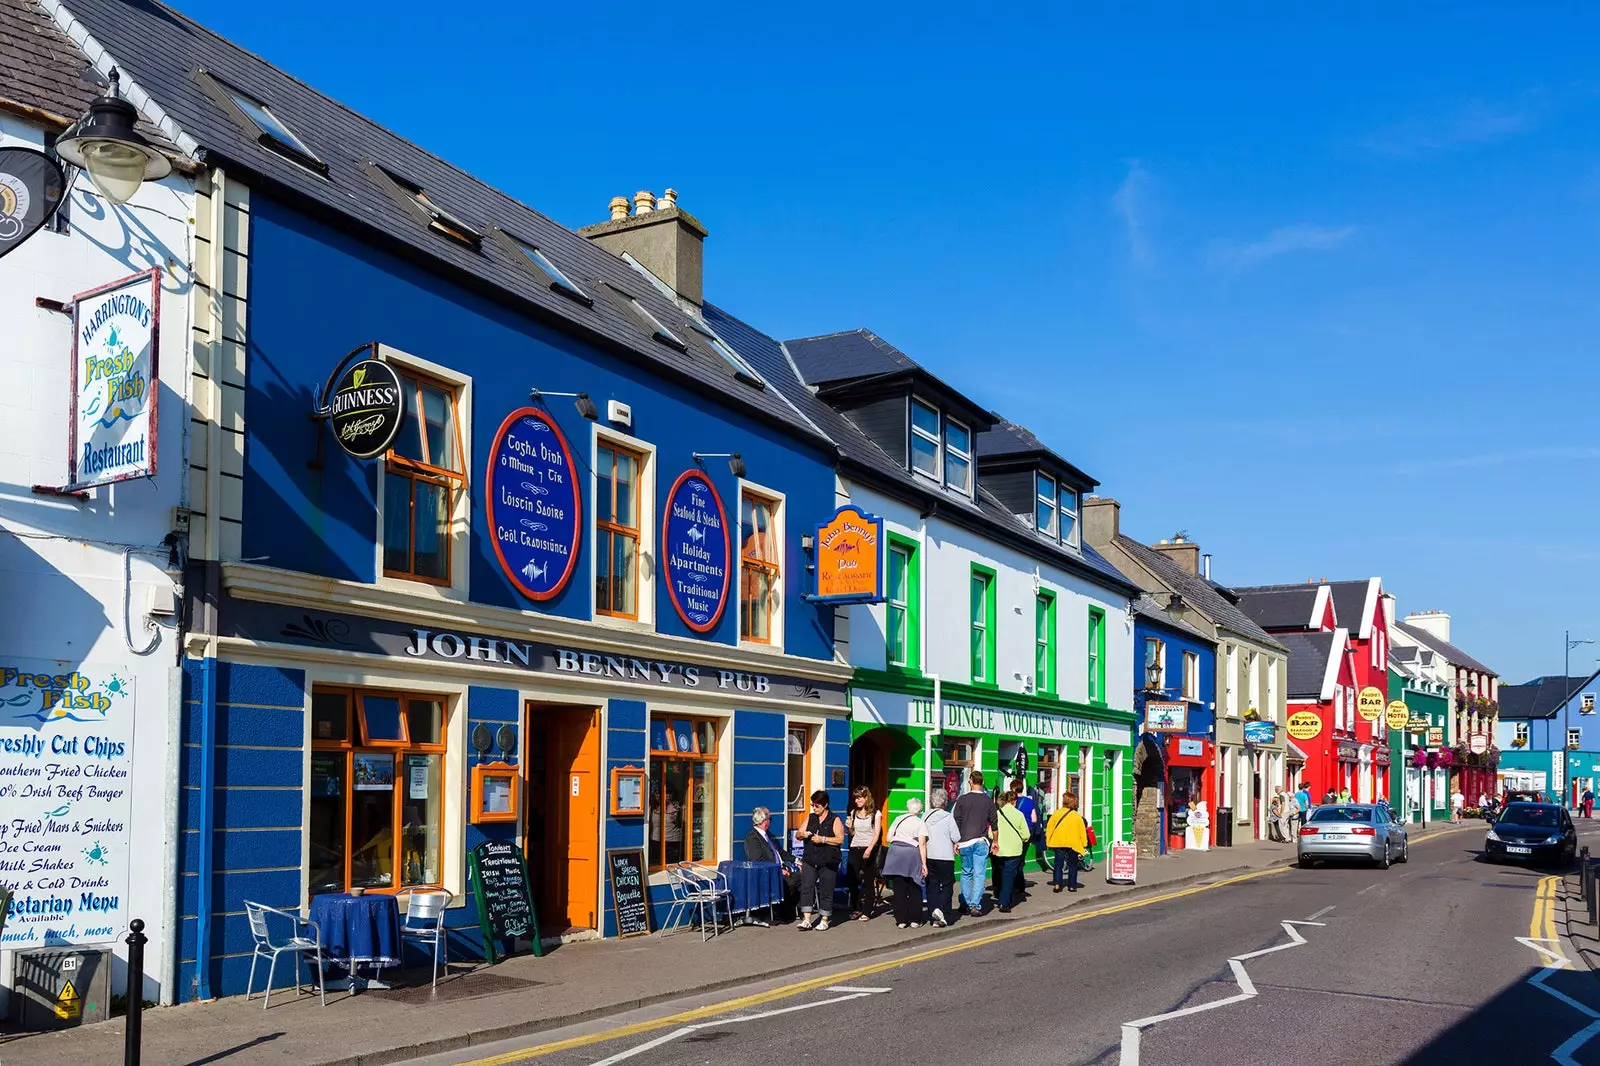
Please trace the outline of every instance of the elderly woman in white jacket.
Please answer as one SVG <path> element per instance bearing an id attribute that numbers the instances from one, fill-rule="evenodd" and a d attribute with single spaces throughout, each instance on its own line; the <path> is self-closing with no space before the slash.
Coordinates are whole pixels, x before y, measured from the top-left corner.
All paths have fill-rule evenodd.
<path id="1" fill-rule="evenodd" d="M 923 899 L 922 887 L 928 873 L 927 854 L 928 829 L 921 816 L 922 806 L 920 799 L 913 797 L 907 801 L 907 812 L 891 822 L 888 834 L 888 849 L 883 859 L 882 873 L 893 885 L 893 907 L 897 926 L 902 929 L 919 927 L 921 923 Z"/>

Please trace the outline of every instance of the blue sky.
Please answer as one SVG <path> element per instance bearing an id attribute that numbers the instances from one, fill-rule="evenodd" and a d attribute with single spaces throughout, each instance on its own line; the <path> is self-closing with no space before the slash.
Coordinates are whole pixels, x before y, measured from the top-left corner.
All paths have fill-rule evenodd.
<path id="1" fill-rule="evenodd" d="M 442 10 L 437 4 L 264 5 L 177 0 L 183 11 L 568 226 L 603 220 L 610 196 L 671 187 L 707 228 L 707 295 L 781 339 L 868 326 L 989 406 L 1035 430 L 1123 502 L 1123 530 L 1150 541 L 1184 529 L 1215 557 L 1215 577 L 1235 584 L 1380 575 L 1402 610 L 1449 610 L 1456 642 L 1515 682 L 1561 669 L 1562 630 L 1600 640 L 1596 333 L 1600 323 L 1600 86 L 1593 51 L 1600 9 L 1555 4 L 1534 14 L 1503 5 L 1232 5 L 1011 6 L 1004 19 L 974 19 L 971 6 L 813 3 L 780 22 L 745 4 L 592 7 L 485 0 Z M 1574 651 L 1573 673 L 1592 671 L 1599 645 Z"/>

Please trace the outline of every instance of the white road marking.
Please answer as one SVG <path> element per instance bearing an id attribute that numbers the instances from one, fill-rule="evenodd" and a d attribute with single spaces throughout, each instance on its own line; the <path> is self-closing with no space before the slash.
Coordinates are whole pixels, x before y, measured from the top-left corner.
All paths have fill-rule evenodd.
<path id="1" fill-rule="evenodd" d="M 846 989 L 841 986 L 835 986 L 824 990 L 849 993 L 828 999 L 751 1014 L 727 1017 L 712 1021 L 688 1025 L 672 1031 L 638 1046 L 597 1061 L 591 1066 L 612 1066 L 654 1049 L 699 1030 L 718 1028 L 730 1024 L 763 1019 L 867 997 L 877 993 L 890 992 L 890 988 L 870 989 Z"/>
<path id="2" fill-rule="evenodd" d="M 1580 1002 L 1545 984 L 1549 976 L 1568 967 L 1572 961 L 1562 952 L 1559 939 L 1515 937 L 1517 941 L 1546 957 L 1548 965 L 1526 982 L 1571 1007 L 1592 1020 L 1588 1026 L 1574 1034 L 1550 1054 L 1551 1059 L 1563 1066 L 1579 1066 L 1572 1054 L 1600 1032 L 1600 1013 Z M 1554 949 L 1544 945 L 1555 944 Z"/>
<path id="3" fill-rule="evenodd" d="M 1356 895 L 1362 895 L 1380 886 L 1377 882 L 1363 889 L 1357 891 Z"/>
<path id="4" fill-rule="evenodd" d="M 1313 921 L 1327 914 L 1337 907 L 1334 905 L 1330 905 L 1316 912 L 1309 916 L 1308 921 Z"/>
<path id="5" fill-rule="evenodd" d="M 1325 924 L 1311 920 L 1286 920 L 1279 923 L 1292 940 L 1288 943 L 1232 957 L 1228 962 L 1241 993 L 1214 1001 L 1124 1023 L 1121 1027 L 1120 1066 L 1139 1066 L 1142 1031 L 1162 1021 L 1168 1021 L 1242 1002 L 1256 997 L 1258 992 L 1243 965 L 1244 961 L 1302 945 L 1308 942 L 1298 932 L 1295 927 L 1300 925 L 1321 926 Z M 1318 914 L 1326 913 L 1331 907 Z"/>

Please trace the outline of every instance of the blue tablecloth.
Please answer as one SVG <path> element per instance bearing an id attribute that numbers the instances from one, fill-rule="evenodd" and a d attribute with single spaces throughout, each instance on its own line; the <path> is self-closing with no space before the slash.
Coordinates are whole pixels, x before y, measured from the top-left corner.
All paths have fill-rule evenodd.
<path id="1" fill-rule="evenodd" d="M 780 903 L 784 900 L 785 887 L 781 865 L 774 863 L 763 863 L 744 861 L 724 861 L 719 864 L 718 871 L 726 878 L 732 897 L 732 912 L 746 912 Z"/>
<path id="2" fill-rule="evenodd" d="M 313 896 L 308 917 L 319 926 L 324 956 L 343 962 L 365 962 L 383 966 L 400 965 L 401 944 L 398 908 L 394 896 L 381 894 L 368 894 L 358 897 L 348 894 L 339 893 Z"/>

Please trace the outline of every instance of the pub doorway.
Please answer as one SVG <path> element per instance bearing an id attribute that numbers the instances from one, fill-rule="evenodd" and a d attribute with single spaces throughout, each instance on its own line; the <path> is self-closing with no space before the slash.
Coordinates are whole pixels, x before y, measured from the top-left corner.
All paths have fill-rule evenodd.
<path id="1" fill-rule="evenodd" d="M 552 937 L 568 931 L 596 929 L 599 874 L 600 762 L 600 713 L 597 709 L 533 704 L 526 705 L 526 855 L 542 932 Z"/>

